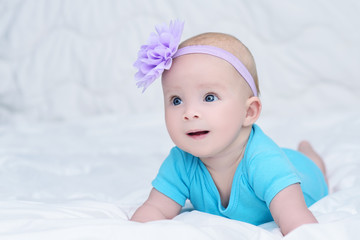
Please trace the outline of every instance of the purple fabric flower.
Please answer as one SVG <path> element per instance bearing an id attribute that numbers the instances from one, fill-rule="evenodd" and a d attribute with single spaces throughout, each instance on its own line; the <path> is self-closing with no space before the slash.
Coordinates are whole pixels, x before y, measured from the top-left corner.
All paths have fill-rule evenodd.
<path id="1" fill-rule="evenodd" d="M 170 22 L 169 27 L 164 24 L 156 26 L 156 33 L 151 33 L 147 45 L 142 45 L 138 53 L 138 57 L 134 64 L 135 67 L 138 68 L 138 72 L 135 74 L 136 84 L 139 88 L 143 86 L 143 93 L 147 87 L 163 73 L 164 69 L 169 70 L 172 64 L 172 57 L 177 51 L 183 29 L 184 23 L 178 20 L 173 21 L 175 22 Z"/>

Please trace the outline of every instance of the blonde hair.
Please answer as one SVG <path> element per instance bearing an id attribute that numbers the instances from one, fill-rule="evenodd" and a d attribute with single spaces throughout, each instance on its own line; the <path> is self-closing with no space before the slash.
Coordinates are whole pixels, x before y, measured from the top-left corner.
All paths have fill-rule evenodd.
<path id="1" fill-rule="evenodd" d="M 247 47 L 239 40 L 235 37 L 229 34 L 209 32 L 210 33 L 204 33 L 190 38 L 184 41 L 179 45 L 179 49 L 187 46 L 198 45 L 208 45 L 218 47 L 223 49 L 231 53 L 239 59 L 246 67 L 252 76 L 255 82 L 256 88 L 259 96 L 260 92 L 258 78 L 255 62 L 253 57 L 251 53 Z"/>

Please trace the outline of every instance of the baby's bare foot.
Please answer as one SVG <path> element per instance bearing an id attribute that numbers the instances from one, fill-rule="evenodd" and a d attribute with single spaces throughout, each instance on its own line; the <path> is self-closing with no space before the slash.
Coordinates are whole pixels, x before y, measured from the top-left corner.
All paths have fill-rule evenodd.
<path id="1" fill-rule="evenodd" d="M 299 151 L 311 159 L 320 169 L 322 171 L 326 181 L 327 182 L 326 172 L 326 168 L 324 162 L 318 153 L 316 152 L 308 141 L 301 141 L 298 146 L 298 151 Z"/>

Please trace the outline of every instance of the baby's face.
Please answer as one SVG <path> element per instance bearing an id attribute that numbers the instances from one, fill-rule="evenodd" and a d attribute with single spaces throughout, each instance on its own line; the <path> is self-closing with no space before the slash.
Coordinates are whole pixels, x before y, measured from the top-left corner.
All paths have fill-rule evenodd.
<path id="1" fill-rule="evenodd" d="M 163 88 L 165 107 L 165 118 L 168 131 L 174 143 L 183 150 L 199 157 L 213 157 L 233 150 L 243 144 L 240 136 L 243 123 L 246 116 L 246 101 L 251 95 L 250 89 L 236 70 L 229 63 L 222 59 L 210 55 L 202 54 L 190 54 L 176 58 L 173 63 L 171 69 L 163 74 L 162 84 Z"/>

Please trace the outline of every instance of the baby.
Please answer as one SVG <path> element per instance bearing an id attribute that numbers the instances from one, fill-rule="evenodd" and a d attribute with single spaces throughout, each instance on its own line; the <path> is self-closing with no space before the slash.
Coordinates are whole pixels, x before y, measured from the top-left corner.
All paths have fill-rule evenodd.
<path id="1" fill-rule="evenodd" d="M 196 210 L 258 225 L 274 220 L 278 225 L 284 235 L 302 224 L 317 223 L 316 219 L 308 209 L 309 206 L 328 194 L 323 161 L 307 141 L 301 142 L 297 151 L 278 147 L 255 123 L 261 112 L 257 74 L 254 60 L 249 50 L 235 37 L 220 33 L 206 33 L 190 38 L 179 45 L 183 24 L 176 20 L 168 26 L 157 27 L 157 34 L 151 35 L 148 45 L 142 46 L 135 66 L 139 68 L 137 75 L 139 86 L 146 88 L 161 74 L 164 99 L 166 125 L 170 136 L 176 146 L 172 150 L 163 163 L 156 178 L 152 183 L 153 187 L 146 202 L 136 210 L 131 220 L 142 222 L 163 219 L 171 219 L 179 214 L 188 198 Z"/>

